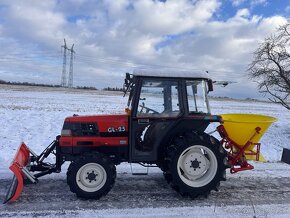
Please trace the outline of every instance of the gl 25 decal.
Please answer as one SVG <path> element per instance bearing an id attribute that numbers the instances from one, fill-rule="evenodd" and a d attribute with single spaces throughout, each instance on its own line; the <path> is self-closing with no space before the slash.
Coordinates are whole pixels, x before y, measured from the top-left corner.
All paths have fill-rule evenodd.
<path id="1" fill-rule="evenodd" d="M 114 127 L 109 127 L 107 131 L 107 132 L 111 132 L 109 133 L 114 132 L 125 132 L 126 131 L 125 126 L 121 126 L 117 127 L 116 128 Z"/>

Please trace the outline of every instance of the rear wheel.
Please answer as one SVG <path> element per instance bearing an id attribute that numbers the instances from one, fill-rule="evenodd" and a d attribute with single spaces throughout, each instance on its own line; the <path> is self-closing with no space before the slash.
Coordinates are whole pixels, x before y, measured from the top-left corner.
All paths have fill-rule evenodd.
<path id="1" fill-rule="evenodd" d="M 200 195 L 207 196 L 211 190 L 218 190 L 219 185 L 221 180 L 225 180 L 225 171 L 227 162 L 226 153 L 217 140 L 206 134 L 186 133 L 185 135 L 179 136 L 174 139 L 174 143 L 167 150 L 167 170 L 164 174 L 165 178 L 175 190 L 179 192 L 181 195 L 185 195 L 194 198 Z"/>
<path id="2" fill-rule="evenodd" d="M 114 184 L 116 176 L 116 169 L 114 165 L 110 159 L 104 155 L 99 153 L 97 153 L 92 155 L 88 154 L 82 156 L 82 157 L 78 158 L 73 162 L 69 166 L 67 174 L 67 182 L 69 186 L 71 191 L 81 198 L 90 199 L 98 199 L 106 194 L 110 191 Z"/>

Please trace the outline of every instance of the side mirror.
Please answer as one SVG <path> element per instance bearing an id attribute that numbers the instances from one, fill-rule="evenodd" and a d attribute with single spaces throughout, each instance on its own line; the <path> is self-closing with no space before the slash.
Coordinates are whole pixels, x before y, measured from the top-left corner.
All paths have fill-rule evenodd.
<path id="1" fill-rule="evenodd" d="M 191 86 L 192 88 L 193 94 L 197 94 L 197 85 L 193 85 Z"/>
<path id="2" fill-rule="evenodd" d="M 213 84 L 212 80 L 208 80 L 208 92 L 213 91 Z"/>
<path id="3" fill-rule="evenodd" d="M 131 77 L 129 73 L 126 73 L 126 75 L 124 81 L 123 88 L 124 96 L 125 96 L 127 92 L 131 87 L 132 89 L 131 85 L 132 81 Z"/>
<path id="4" fill-rule="evenodd" d="M 126 73 L 126 80 L 130 81 L 131 78 L 129 73 Z"/>

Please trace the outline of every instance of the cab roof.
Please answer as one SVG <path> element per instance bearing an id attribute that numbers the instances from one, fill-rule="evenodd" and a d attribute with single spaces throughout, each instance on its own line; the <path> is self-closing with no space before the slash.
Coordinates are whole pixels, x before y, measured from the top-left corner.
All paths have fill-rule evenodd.
<path id="1" fill-rule="evenodd" d="M 209 76 L 209 74 L 205 72 L 199 72 L 187 71 L 165 70 L 134 70 L 133 73 L 134 76 L 154 77 L 160 77 L 179 78 L 184 78 L 201 79 L 211 79 Z"/>

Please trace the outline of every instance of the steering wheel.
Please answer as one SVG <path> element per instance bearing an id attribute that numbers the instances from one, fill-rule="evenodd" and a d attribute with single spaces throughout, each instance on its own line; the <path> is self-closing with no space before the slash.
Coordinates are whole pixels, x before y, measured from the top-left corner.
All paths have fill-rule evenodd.
<path id="1" fill-rule="evenodd" d="M 141 108 L 140 113 L 144 112 L 143 111 L 143 109 L 145 109 L 145 113 L 149 113 L 150 111 L 154 113 L 152 114 L 158 114 L 159 112 L 155 110 L 145 106 L 144 102 L 143 101 L 141 105 L 139 105 Z"/>

